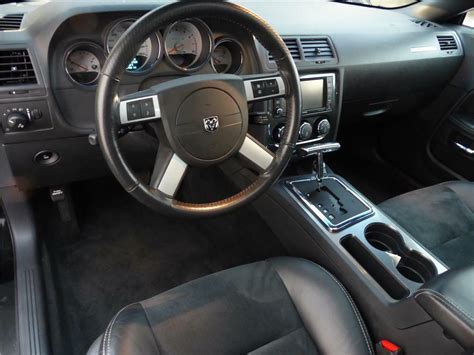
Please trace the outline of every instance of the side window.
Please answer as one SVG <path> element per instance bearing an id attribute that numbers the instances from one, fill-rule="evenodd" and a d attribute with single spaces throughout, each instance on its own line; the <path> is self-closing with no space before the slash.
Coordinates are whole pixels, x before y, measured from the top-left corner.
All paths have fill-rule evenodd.
<path id="1" fill-rule="evenodd" d="M 466 26 L 473 28 L 474 28 L 474 9 L 471 9 L 471 10 L 467 12 L 465 18 L 463 22 L 463 25 Z"/>

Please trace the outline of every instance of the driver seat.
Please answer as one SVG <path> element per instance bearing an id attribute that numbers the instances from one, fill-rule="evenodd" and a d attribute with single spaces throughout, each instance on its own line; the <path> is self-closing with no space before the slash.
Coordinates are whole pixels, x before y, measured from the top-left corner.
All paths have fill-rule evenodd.
<path id="1" fill-rule="evenodd" d="M 115 315 L 103 335 L 96 340 L 89 350 L 89 355 L 148 354 L 349 354 L 372 354 L 373 350 L 369 336 L 363 321 L 352 299 L 338 280 L 323 268 L 307 260 L 289 257 L 280 257 L 233 268 L 203 277 L 177 287 L 147 300 L 126 306 Z"/>

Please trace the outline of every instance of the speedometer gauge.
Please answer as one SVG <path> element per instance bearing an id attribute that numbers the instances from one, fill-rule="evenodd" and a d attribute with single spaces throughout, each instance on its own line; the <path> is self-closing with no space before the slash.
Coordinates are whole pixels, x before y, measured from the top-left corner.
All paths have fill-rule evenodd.
<path id="1" fill-rule="evenodd" d="M 161 42 L 158 33 L 146 39 L 140 47 L 136 55 L 132 60 L 127 68 L 127 71 L 132 72 L 141 72 L 153 66 L 159 58 L 161 54 Z M 137 19 L 124 19 L 126 20 L 121 20 L 111 27 L 106 36 L 106 49 L 109 54 L 120 38 L 124 33 Z"/>
<path id="2" fill-rule="evenodd" d="M 198 69 L 208 61 L 211 50 L 211 36 L 210 31 L 206 24 L 200 20 L 196 19 L 188 19 L 188 20 L 177 22 L 168 27 L 164 36 L 165 51 L 168 59 L 171 64 L 179 69 L 189 71 Z"/>

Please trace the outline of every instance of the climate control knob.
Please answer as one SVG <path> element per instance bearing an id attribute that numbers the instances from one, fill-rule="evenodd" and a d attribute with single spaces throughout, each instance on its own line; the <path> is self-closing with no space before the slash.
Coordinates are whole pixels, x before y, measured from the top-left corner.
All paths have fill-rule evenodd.
<path id="1" fill-rule="evenodd" d="M 311 124 L 307 122 L 303 122 L 300 126 L 299 131 L 299 139 L 302 140 L 306 140 L 310 138 L 311 138 L 313 131 L 312 125 Z"/>
<path id="2" fill-rule="evenodd" d="M 285 125 L 281 125 L 277 127 L 276 127 L 273 132 L 273 137 L 275 142 L 279 143 L 283 137 L 284 132 L 285 128 Z"/>
<path id="3" fill-rule="evenodd" d="M 29 123 L 30 122 L 28 117 L 25 113 L 19 112 L 11 112 L 7 117 L 7 126 L 12 130 L 22 130 L 26 128 L 26 127 Z"/>
<path id="4" fill-rule="evenodd" d="M 319 136 L 324 136 L 328 134 L 330 130 L 331 126 L 331 125 L 328 119 L 324 119 L 320 121 L 317 126 L 317 131 Z"/>

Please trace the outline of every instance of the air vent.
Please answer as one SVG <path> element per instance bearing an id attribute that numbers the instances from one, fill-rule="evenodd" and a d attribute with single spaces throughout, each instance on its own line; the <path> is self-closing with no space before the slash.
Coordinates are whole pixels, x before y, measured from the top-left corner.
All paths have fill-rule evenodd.
<path id="1" fill-rule="evenodd" d="M 409 20 L 416 24 L 422 27 L 429 28 L 435 28 L 439 26 L 431 22 L 425 20 L 415 19 L 413 19 Z"/>
<path id="2" fill-rule="evenodd" d="M 283 38 L 283 40 L 288 48 L 294 60 L 300 60 L 301 56 L 299 47 L 298 42 L 296 38 Z M 273 56 L 269 53 L 269 60 L 272 61 L 274 60 Z"/>
<path id="3" fill-rule="evenodd" d="M 437 38 L 439 43 L 440 49 L 445 51 L 452 50 L 457 50 L 458 46 L 454 37 L 455 36 L 449 35 L 438 35 Z"/>
<path id="4" fill-rule="evenodd" d="M 25 49 L 18 49 L 14 50 L 0 50 L 0 86 L 16 85 L 23 84 L 33 84 L 37 83 L 36 77 L 28 51 Z"/>
<path id="5" fill-rule="evenodd" d="M 329 59 L 334 58 L 334 54 L 330 43 L 328 38 L 321 37 L 323 38 L 301 38 L 301 42 L 304 58 L 307 61 L 316 61 Z"/>
<path id="6" fill-rule="evenodd" d="M 10 15 L 6 15 L 2 18 L 0 20 L 0 31 L 11 30 L 19 30 L 21 26 L 22 20 L 24 15 L 22 14 L 12 14 Z"/>

